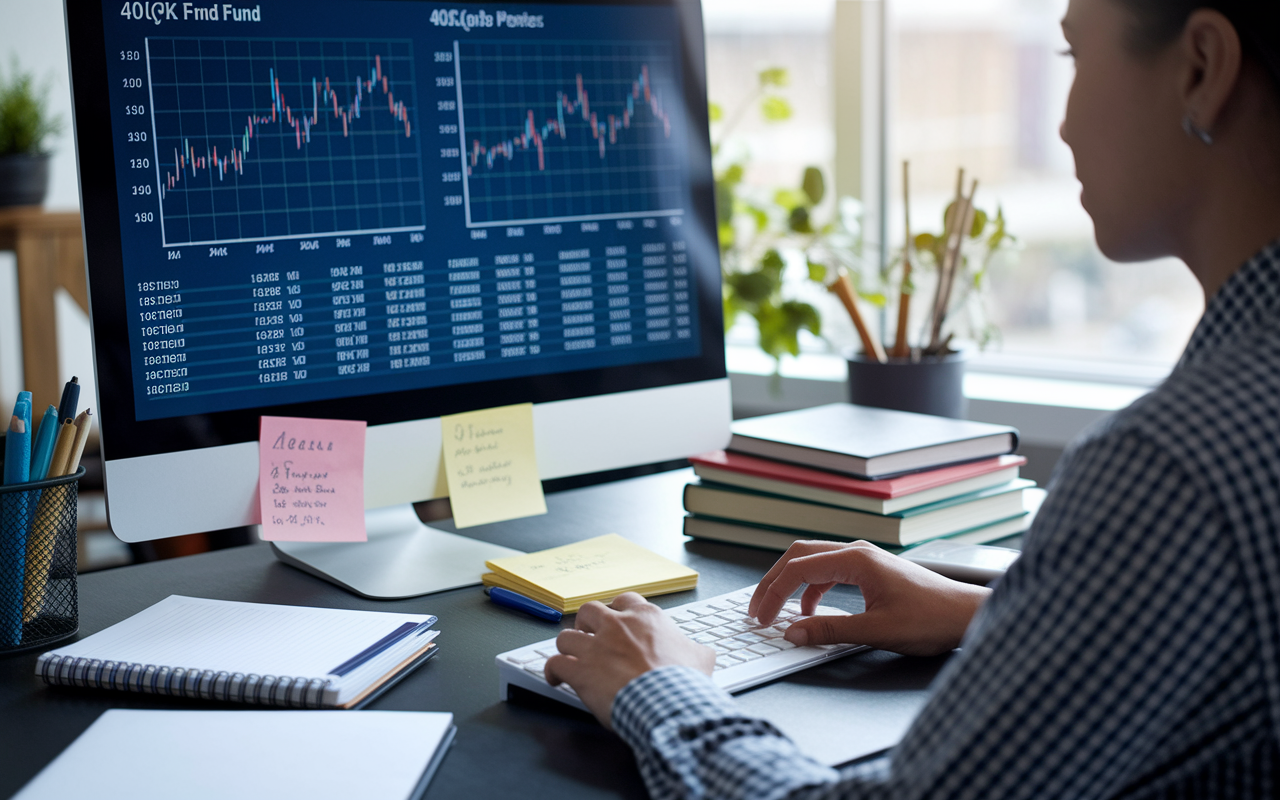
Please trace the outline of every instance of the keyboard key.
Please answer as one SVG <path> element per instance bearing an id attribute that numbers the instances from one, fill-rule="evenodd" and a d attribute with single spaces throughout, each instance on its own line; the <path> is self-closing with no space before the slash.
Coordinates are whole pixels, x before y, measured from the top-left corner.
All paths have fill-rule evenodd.
<path id="1" fill-rule="evenodd" d="M 535 652 L 540 656 L 544 658 L 549 658 L 559 654 L 558 648 L 554 647 L 550 647 L 538 648 Z"/>
<path id="2" fill-rule="evenodd" d="M 761 643 L 759 644 L 752 645 L 745 649 L 749 652 L 757 653 L 762 656 L 766 656 L 775 654 L 781 652 L 781 648 L 774 647 L 772 644 L 766 643 Z"/>
<path id="3" fill-rule="evenodd" d="M 712 649 L 717 655 L 717 656 L 724 655 L 730 652 L 729 648 L 726 648 L 723 644 L 719 643 L 713 643 L 709 645 Z"/>
<path id="4" fill-rule="evenodd" d="M 753 661 L 762 657 L 760 654 L 752 652 L 748 649 L 739 651 L 732 654 L 733 656 L 738 658 L 745 662 Z"/>
<path id="5" fill-rule="evenodd" d="M 708 632 L 705 632 L 697 634 L 690 637 L 693 641 L 699 644 L 710 644 L 719 641 L 720 637 L 715 636 Z"/>
<path id="6" fill-rule="evenodd" d="M 518 653 L 509 655 L 505 658 L 512 663 L 519 665 L 523 665 L 539 658 L 539 657 L 535 652 L 529 651 L 530 652 Z"/>
<path id="7" fill-rule="evenodd" d="M 546 659 L 540 659 L 525 665 L 524 669 L 529 672 L 539 677 L 545 677 L 545 670 Z"/>
<path id="8" fill-rule="evenodd" d="M 717 639 L 728 638 L 736 634 L 741 632 L 727 626 L 721 626 L 719 627 L 712 628 L 707 632 Z"/>
<path id="9" fill-rule="evenodd" d="M 743 642 L 747 644 L 755 644 L 764 641 L 764 638 L 757 633 L 751 632 L 745 632 L 734 637 L 735 640 Z"/>
<path id="10" fill-rule="evenodd" d="M 718 669 L 734 666 L 743 662 L 726 655 L 723 655 L 716 658 L 715 667 Z"/>
<path id="11" fill-rule="evenodd" d="M 769 642 L 772 646 L 785 650 L 795 649 L 798 646 L 784 639 L 774 639 Z"/>
<path id="12" fill-rule="evenodd" d="M 694 621 L 697 616 L 686 610 L 681 610 L 669 614 L 670 617 L 678 623 Z"/>
<path id="13" fill-rule="evenodd" d="M 679 628 L 687 633 L 700 633 L 709 630 L 709 626 L 697 621 L 683 623 L 678 625 Z"/>
<path id="14" fill-rule="evenodd" d="M 740 641 L 736 639 L 725 639 L 720 642 L 721 645 L 732 651 L 735 651 L 743 649 L 749 646 L 749 643 Z"/>
<path id="15" fill-rule="evenodd" d="M 732 606 L 728 603 L 722 600 L 718 601 L 714 601 L 707 604 L 709 608 L 713 609 L 716 611 L 728 611 Z"/>
<path id="16" fill-rule="evenodd" d="M 785 633 L 785 629 L 780 629 L 776 626 L 755 631 L 757 634 L 767 639 L 774 639 L 782 637 Z"/>

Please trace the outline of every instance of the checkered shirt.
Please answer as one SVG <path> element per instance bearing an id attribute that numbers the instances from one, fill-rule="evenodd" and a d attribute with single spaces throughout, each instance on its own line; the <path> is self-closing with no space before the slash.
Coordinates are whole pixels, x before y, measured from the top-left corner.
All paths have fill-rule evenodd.
<path id="1" fill-rule="evenodd" d="M 901 743 L 887 756 L 836 771 L 810 760 L 768 722 L 746 715 L 704 676 L 687 668 L 666 667 L 637 678 L 618 695 L 613 712 L 614 727 L 632 747 L 653 797 L 802 798 L 1276 798 L 1280 705 L 1280 242 L 1263 251 L 1238 271 L 1211 301 L 1178 366 L 1159 388 L 1084 434 L 1063 457 L 1020 558 L 997 586 L 938 679 L 932 697 Z"/>

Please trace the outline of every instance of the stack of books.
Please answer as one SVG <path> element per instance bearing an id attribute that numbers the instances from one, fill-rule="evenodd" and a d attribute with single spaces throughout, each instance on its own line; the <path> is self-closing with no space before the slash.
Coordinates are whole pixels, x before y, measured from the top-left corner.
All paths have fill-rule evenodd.
<path id="1" fill-rule="evenodd" d="M 735 422 L 729 449 L 690 459 L 700 481 L 686 486 L 684 532 L 689 536 L 782 551 L 799 539 L 867 540 L 895 552 L 939 537 L 972 544 L 992 542 L 1025 532 L 1044 494 L 1032 481 L 1018 477 L 1025 458 L 1010 454 L 1017 448 L 1018 432 L 1010 427 L 843 404 L 825 406 Z"/>

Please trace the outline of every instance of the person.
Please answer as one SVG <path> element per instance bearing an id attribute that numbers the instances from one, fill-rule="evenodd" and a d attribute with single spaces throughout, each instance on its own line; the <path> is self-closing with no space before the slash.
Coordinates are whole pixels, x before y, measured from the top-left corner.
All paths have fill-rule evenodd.
<path id="1" fill-rule="evenodd" d="M 1074 152 L 1083 205 L 1093 219 L 1101 251 L 1114 260 L 1133 261 L 1172 255 L 1183 260 L 1203 286 L 1207 307 L 1179 363 L 1161 386 L 1087 433 L 1065 453 L 1019 559 L 992 590 L 955 583 L 866 544 L 801 543 L 791 548 L 762 580 L 748 608 L 763 623 L 771 623 L 786 598 L 802 587 L 806 611 L 834 584 L 856 584 L 866 599 L 865 613 L 795 623 L 785 636 L 796 644 L 850 641 L 915 655 L 959 649 L 939 675 L 933 695 L 900 744 L 887 755 L 835 771 L 809 759 L 768 722 L 745 714 L 709 680 L 712 653 L 687 639 L 657 608 L 634 594 L 583 608 L 545 667 L 550 683 L 569 683 L 597 717 L 630 744 L 653 797 L 923 798 L 1280 797 L 1280 262 L 1280 3 L 1260 0 L 1071 0 L 1062 25 L 1077 67 L 1061 133 Z"/>

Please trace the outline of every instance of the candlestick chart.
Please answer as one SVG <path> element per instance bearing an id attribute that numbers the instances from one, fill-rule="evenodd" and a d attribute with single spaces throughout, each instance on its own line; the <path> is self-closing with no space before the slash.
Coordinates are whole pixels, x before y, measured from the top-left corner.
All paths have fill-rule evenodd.
<path id="1" fill-rule="evenodd" d="M 469 227 L 675 215 L 683 213 L 684 160 L 683 95 L 675 80 L 676 61 L 666 43 L 553 41 L 513 42 L 458 41 L 454 43 L 466 220 Z"/>
<path id="2" fill-rule="evenodd" d="M 166 246 L 422 229 L 425 221 L 412 46 L 406 41 L 150 38 L 146 47 L 161 224 Z"/>

